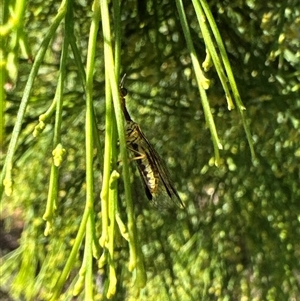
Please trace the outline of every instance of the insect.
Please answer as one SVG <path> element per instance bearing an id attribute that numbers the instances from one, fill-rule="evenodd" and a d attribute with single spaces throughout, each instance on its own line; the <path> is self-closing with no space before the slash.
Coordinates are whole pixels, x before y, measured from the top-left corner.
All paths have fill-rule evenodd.
<path id="1" fill-rule="evenodd" d="M 168 207 L 172 206 L 174 203 L 180 207 L 184 207 L 182 202 L 170 178 L 169 173 L 163 161 L 145 136 L 138 124 L 132 120 L 127 110 L 125 102 L 125 96 L 127 95 L 127 91 L 124 86 L 125 74 L 122 78 L 119 85 L 122 109 L 126 122 L 125 132 L 126 138 L 127 148 L 132 152 L 145 188 L 145 192 L 148 199 L 154 202 L 157 206 Z"/>

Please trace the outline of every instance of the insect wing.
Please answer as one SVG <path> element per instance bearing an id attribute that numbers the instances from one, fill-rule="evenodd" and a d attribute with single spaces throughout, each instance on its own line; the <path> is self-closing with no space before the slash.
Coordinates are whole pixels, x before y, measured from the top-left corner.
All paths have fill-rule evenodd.
<path id="1" fill-rule="evenodd" d="M 136 161 L 137 166 L 141 177 L 144 184 L 145 191 L 147 198 L 151 201 L 153 201 L 153 196 L 150 190 L 151 188 L 149 186 L 149 180 L 145 173 L 145 171 L 142 165 L 139 161 Z"/>
<path id="2" fill-rule="evenodd" d="M 137 156 L 135 159 L 136 164 L 141 177 L 144 184 L 145 190 L 146 195 L 149 200 L 153 200 L 152 192 L 155 185 L 155 176 L 154 171 L 149 160 L 148 161 L 148 156 L 145 150 L 142 148 L 141 143 L 137 144 L 138 143 L 130 143 L 129 147 L 132 152 Z"/>
<path id="3" fill-rule="evenodd" d="M 143 179 L 144 184 L 148 187 L 148 192 L 146 188 L 146 194 L 150 193 L 153 199 L 154 203 L 160 206 L 164 206 L 171 207 L 173 202 L 180 207 L 184 207 L 184 206 L 172 182 L 168 171 L 163 161 L 159 155 L 152 146 L 143 133 L 139 127 L 140 137 L 140 141 L 141 147 L 148 160 L 149 164 L 150 164 L 154 175 L 156 174 L 158 176 L 157 191 L 151 194 L 151 189 L 149 189 L 149 185 L 147 181 L 148 180 L 144 174 L 141 165 L 140 167 L 137 161 L 139 171 Z"/>

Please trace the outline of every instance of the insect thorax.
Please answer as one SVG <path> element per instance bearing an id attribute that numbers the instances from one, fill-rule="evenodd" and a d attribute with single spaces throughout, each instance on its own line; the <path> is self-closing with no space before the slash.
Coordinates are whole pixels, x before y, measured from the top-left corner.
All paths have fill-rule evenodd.
<path id="1" fill-rule="evenodd" d="M 135 143 L 139 144 L 140 138 L 141 140 L 140 133 L 140 132 L 138 124 L 133 121 L 127 121 L 126 124 L 126 129 L 125 127 L 126 135 L 126 141 L 129 146 L 133 143 Z"/>

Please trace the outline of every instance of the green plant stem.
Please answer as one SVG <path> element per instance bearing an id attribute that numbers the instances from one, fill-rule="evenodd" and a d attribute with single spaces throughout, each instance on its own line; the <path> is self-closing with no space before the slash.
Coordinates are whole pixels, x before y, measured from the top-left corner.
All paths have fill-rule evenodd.
<path id="1" fill-rule="evenodd" d="M 105 83 L 106 107 L 106 118 L 105 122 L 106 126 L 105 139 L 104 165 L 103 170 L 103 188 L 101 192 L 102 208 L 102 235 L 100 241 L 103 247 L 109 241 L 108 232 L 108 223 L 109 219 L 108 214 L 108 207 L 111 206 L 116 207 L 116 204 L 112 204 L 117 200 L 115 199 L 110 200 L 109 187 L 109 182 L 111 166 L 115 165 L 117 155 L 116 154 L 116 139 L 117 141 L 116 132 L 116 125 L 115 118 L 112 105 L 112 101 L 111 88 L 109 80 L 106 80 Z M 119 27 L 120 16 L 119 1 L 114 0 L 113 3 L 114 19 L 117 24 L 115 27 L 116 42 L 115 43 L 115 73 L 118 74 L 120 67 L 120 25 Z M 109 75 L 105 67 L 105 78 L 108 79 Z"/>
<path id="2" fill-rule="evenodd" d="M 64 17 L 66 13 L 66 0 L 63 0 L 61 4 L 60 8 L 50 27 L 48 32 L 45 37 L 37 54 L 26 84 L 24 90 L 16 120 L 12 135 L 8 149 L 3 169 L 0 176 L 0 200 L 4 189 L 4 179 L 6 179 L 5 183 L 6 187 L 7 194 L 11 194 L 12 190 L 12 178 L 11 174 L 13 163 L 13 159 L 21 129 L 24 116 L 26 110 L 34 80 L 37 74 L 47 49 L 50 41 L 53 37 L 57 28 Z"/>
<path id="3" fill-rule="evenodd" d="M 218 55 L 210 34 L 210 31 L 207 25 L 206 17 L 201 6 L 199 1 L 195 0 L 193 0 L 193 5 L 194 5 L 197 17 L 205 43 L 206 46 L 212 58 L 214 65 L 224 89 L 228 105 L 228 109 L 230 110 L 234 108 L 234 105 L 231 98 L 229 87 L 227 83 L 227 79 L 225 75 L 225 71 L 221 62 Z"/>
<path id="4" fill-rule="evenodd" d="M 87 252 L 86 257 L 86 263 L 85 300 L 93 300 L 93 282 L 92 259 L 92 253 L 93 241 L 95 228 L 93 228 L 94 224 L 93 218 L 94 214 L 94 188 L 93 165 L 93 137 L 95 120 L 94 119 L 93 96 L 93 79 L 96 47 L 100 18 L 100 9 L 99 2 L 95 1 L 93 5 L 94 11 L 90 30 L 87 56 L 86 79 L 86 127 L 85 131 L 86 143 L 86 181 L 87 185 L 86 204 L 85 211 L 90 213 L 86 230 L 86 243 L 85 252 Z"/>
<path id="5" fill-rule="evenodd" d="M 64 39 L 61 57 L 60 62 L 60 72 L 57 89 L 56 90 L 54 103 L 56 103 L 56 111 L 54 131 L 53 144 L 53 151 L 61 142 L 61 133 L 62 115 L 64 84 L 66 76 L 66 64 L 67 60 L 69 43 L 68 34 L 66 34 Z M 52 228 L 52 222 L 55 210 L 57 205 L 58 183 L 58 168 L 60 167 L 55 164 L 54 160 L 52 160 L 50 179 L 48 194 L 46 209 L 43 219 L 47 221 L 47 227 L 46 225 L 45 235 L 47 235 L 51 232 Z M 68 20 L 68 12 L 66 15 L 66 24 Z"/>
<path id="6" fill-rule="evenodd" d="M 110 25 L 108 7 L 107 1 L 103 0 L 101 2 L 101 10 L 104 45 L 105 67 L 107 77 L 106 80 L 109 80 L 111 89 L 117 125 L 120 147 L 121 158 L 123 165 L 123 175 L 125 190 L 126 208 L 128 220 L 129 248 L 130 249 L 129 270 L 131 271 L 136 268 L 141 281 L 135 283 L 141 288 L 145 283 L 146 275 L 144 270 L 143 261 L 139 256 L 141 255 L 139 244 L 137 238 L 137 233 L 134 214 L 131 194 L 130 179 L 127 153 L 122 111 L 120 104 L 119 94 L 117 82 L 115 74 L 115 67 L 112 47 Z"/>
<path id="7" fill-rule="evenodd" d="M 55 286 L 55 290 L 51 299 L 53 301 L 57 299 L 73 265 L 84 235 L 89 230 L 89 234 L 86 238 L 86 248 L 87 254 L 85 254 L 85 262 L 86 280 L 85 284 L 87 289 L 86 298 L 91 298 L 92 276 L 92 243 L 94 227 L 93 226 L 93 203 L 94 198 L 93 185 L 94 181 L 93 176 L 93 121 L 94 123 L 93 114 L 93 99 L 92 95 L 93 89 L 93 78 L 94 62 L 96 42 L 100 16 L 98 3 L 94 2 L 94 12 L 91 25 L 89 40 L 87 62 L 86 91 L 86 138 L 86 181 L 87 185 L 86 204 L 82 219 L 75 241 L 75 243 L 68 258 L 66 265 Z"/>
<path id="8" fill-rule="evenodd" d="M 0 26 L 0 36 L 4 36 L 8 35 L 11 31 L 19 27 L 20 24 L 22 24 L 23 17 L 25 8 L 25 6 L 27 2 L 26 0 L 16 0 L 15 2 L 15 6 L 13 14 L 7 21 L 6 23 Z M 7 5 L 9 5 L 9 1 L 7 1 Z"/>
<path id="9" fill-rule="evenodd" d="M 115 228 L 115 222 L 116 224 L 115 216 L 117 201 L 118 194 L 117 193 L 117 182 L 119 175 L 115 170 L 111 175 L 110 179 L 109 190 L 109 208 L 108 212 L 109 218 L 110 223 L 108 227 L 108 237 L 109 239 L 107 248 L 109 253 L 108 259 L 109 269 L 109 283 L 107 291 L 107 298 L 111 298 L 115 294 L 116 290 L 117 279 L 116 275 L 114 257 L 114 250 Z"/>
<path id="10" fill-rule="evenodd" d="M 81 55 L 77 46 L 76 42 L 76 38 L 74 34 L 74 29 L 73 25 L 74 23 L 72 18 L 72 22 L 65 26 L 70 29 L 68 29 L 70 44 L 74 55 L 74 59 L 77 66 L 80 77 L 82 82 L 83 88 L 85 91 L 85 83 L 86 77 L 85 70 L 83 64 L 81 60 Z M 98 161 L 101 162 L 102 158 L 103 158 L 101 145 L 97 127 L 96 119 L 94 113 L 93 121 L 94 119 L 93 129 L 94 127 L 94 134 L 95 144 L 97 149 L 97 153 Z"/>
<path id="11" fill-rule="evenodd" d="M 208 3 L 204 0 L 200 0 L 202 7 L 209 22 L 213 33 L 215 37 L 217 45 L 220 50 L 221 57 L 229 80 L 235 101 L 237 105 L 238 110 L 242 119 L 243 126 L 246 133 L 247 138 L 251 153 L 252 160 L 254 161 L 256 157 L 254 149 L 253 141 L 250 129 L 247 123 L 244 112 L 245 108 L 243 104 L 237 87 L 231 67 L 229 61 L 225 47 L 220 34 L 209 7 Z"/>
<path id="12" fill-rule="evenodd" d="M 181 0 L 176 0 L 176 3 L 180 19 L 184 34 L 190 54 L 194 68 L 198 86 L 206 120 L 210 130 L 214 147 L 215 159 L 215 163 L 218 167 L 220 159 L 219 150 L 223 148 L 219 140 L 214 121 L 210 108 L 205 89 L 207 86 L 205 83 L 205 78 L 201 69 L 199 61 L 196 54 L 195 48 L 194 48 L 184 9 L 184 7 Z"/>
<path id="13" fill-rule="evenodd" d="M 86 227 L 85 249 L 84 251 L 85 261 L 85 291 L 84 289 L 85 295 L 85 299 L 83 300 L 89 301 L 93 301 L 94 299 L 93 282 L 93 253 L 92 249 L 93 243 L 93 232 L 95 231 L 93 219 L 92 221 L 92 212 L 91 212 L 88 219 Z"/>
<path id="14" fill-rule="evenodd" d="M 66 281 L 66 280 L 70 273 L 71 269 L 75 262 L 77 254 L 78 256 L 78 251 L 81 245 L 84 235 L 85 235 L 87 222 L 90 215 L 90 211 L 89 210 L 85 210 L 83 214 L 82 220 L 79 227 L 72 249 L 65 265 L 63 270 L 56 283 L 52 293 L 53 293 L 52 297 L 51 297 L 50 301 L 57 301 L 61 291 Z"/>
<path id="15" fill-rule="evenodd" d="M 115 75 L 115 71 L 112 47 L 110 31 L 109 15 L 108 10 L 108 5 L 106 1 L 102 0 L 101 3 L 102 23 L 103 27 L 104 47 L 105 59 L 105 69 L 108 70 L 108 77 L 107 79 L 110 83 L 111 89 L 112 91 L 113 101 L 116 118 L 120 147 L 121 158 L 123 165 L 123 175 L 125 190 L 125 196 L 127 204 L 128 221 L 130 239 L 130 265 L 133 269 L 136 265 L 136 248 L 135 244 L 136 238 L 135 224 L 134 220 L 133 207 L 131 195 L 130 177 L 128 163 L 126 144 L 124 129 L 123 118 L 120 104 L 118 87 Z"/>
<path id="16" fill-rule="evenodd" d="M 105 125 L 106 123 L 105 140 L 104 162 L 103 171 L 103 187 L 101 192 L 102 208 L 102 234 L 100 240 L 101 245 L 105 246 L 109 239 L 108 236 L 108 208 L 111 203 L 109 200 L 109 183 L 111 166 L 114 166 L 116 161 L 116 131 L 115 118 L 113 110 L 112 103 L 111 88 L 109 80 L 105 81 L 106 110 L 106 114 Z M 115 70 L 116 74 L 118 74 L 120 63 L 120 26 L 115 26 L 116 32 L 115 55 Z M 114 0 L 113 2 L 114 14 L 114 19 L 117 24 L 120 19 L 119 5 L 120 5 L 118 1 Z M 107 72 L 107 68 L 105 68 L 105 78 L 108 79 L 109 75 Z M 115 207 L 115 203 L 111 205 Z"/>
<path id="17" fill-rule="evenodd" d="M 6 104 L 6 97 L 4 88 L 6 80 L 6 72 L 5 65 L 4 50 L 0 49 L 0 158 L 2 157 L 2 153 L 3 151 L 2 147 L 4 143 L 5 136 L 5 122 L 4 115 Z M 0 36 L 0 44 L 4 43 L 3 39 Z"/>
<path id="18" fill-rule="evenodd" d="M 112 131 L 112 116 L 111 91 L 109 81 L 105 81 L 105 87 L 106 109 L 106 117 L 105 122 L 106 126 L 105 133 L 105 146 L 104 151 L 103 174 L 103 178 L 101 194 L 100 196 L 101 200 L 101 205 L 102 211 L 101 209 L 102 225 L 102 233 L 100 239 L 100 244 L 104 249 L 109 241 L 108 234 L 108 229 L 109 219 L 108 215 L 109 189 L 109 182 L 111 163 L 111 159 L 112 155 L 111 151 L 112 147 L 111 137 Z"/>
<path id="19" fill-rule="evenodd" d="M 102 233 L 100 243 L 104 247 L 104 252 L 109 252 L 107 257 L 109 266 L 109 272 L 108 285 L 106 293 L 107 298 L 111 298 L 115 293 L 117 279 L 116 279 L 113 255 L 114 243 L 115 218 L 112 212 L 115 210 L 117 198 L 113 198 L 117 194 L 116 185 L 112 185 L 111 180 L 111 166 L 116 160 L 116 141 L 115 118 L 112 105 L 112 95 L 109 68 L 112 68 L 111 72 L 115 72 L 114 62 L 112 53 L 109 21 L 108 16 L 107 3 L 101 0 L 102 27 L 103 25 L 104 43 L 105 71 L 105 84 L 106 106 L 106 118 L 105 122 L 106 126 L 105 139 L 104 162 L 103 177 L 103 182 L 101 194 L 102 210 Z M 108 65 L 106 61 L 110 58 L 112 65 Z"/>

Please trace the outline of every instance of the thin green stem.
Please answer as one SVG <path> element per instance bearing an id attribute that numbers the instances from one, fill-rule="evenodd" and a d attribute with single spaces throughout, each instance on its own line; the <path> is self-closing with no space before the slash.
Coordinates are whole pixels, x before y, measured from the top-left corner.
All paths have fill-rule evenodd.
<path id="1" fill-rule="evenodd" d="M 112 105 L 111 83 L 109 79 L 109 68 L 111 68 L 114 74 L 114 61 L 113 59 L 111 45 L 110 29 L 108 17 L 109 16 L 108 11 L 104 12 L 107 8 L 107 3 L 103 3 L 106 1 L 101 1 L 101 9 L 104 38 L 105 73 L 105 84 L 106 106 L 106 118 L 105 122 L 106 126 L 105 139 L 103 182 L 101 194 L 102 210 L 102 235 L 99 243 L 104 247 L 104 252 L 109 252 L 107 257 L 109 266 L 109 274 L 108 285 L 106 293 L 107 298 L 109 298 L 115 294 L 116 285 L 117 279 L 116 279 L 113 256 L 114 240 L 114 228 L 115 220 L 112 212 L 116 206 L 117 198 L 112 197 L 117 194 L 116 186 L 111 189 L 111 166 L 116 160 L 116 154 L 115 147 L 116 141 L 115 126 L 114 124 L 115 118 Z M 112 65 L 108 66 L 107 62 L 110 57 Z"/>
<path id="2" fill-rule="evenodd" d="M 122 110 L 121 110 L 117 80 L 118 76 L 115 75 L 115 67 L 112 47 L 112 43 L 108 7 L 107 1 L 103 0 L 101 2 L 102 29 L 103 28 L 105 66 L 106 74 L 106 81 L 109 81 L 112 93 L 115 114 L 119 139 L 121 158 L 123 165 L 123 175 L 125 190 L 126 208 L 128 220 L 129 248 L 130 249 L 129 270 L 131 271 L 136 268 L 140 279 L 146 279 L 143 263 L 143 260 L 139 257 L 141 253 L 137 238 L 137 233 L 133 208 L 131 193 L 130 179 L 128 161 L 124 128 Z M 136 282 L 137 286 L 141 287 L 145 284 L 145 280 L 144 281 Z"/>
<path id="3" fill-rule="evenodd" d="M 252 160 L 255 160 L 255 154 L 251 132 L 246 120 L 244 112 L 245 108 L 243 104 L 237 87 L 231 67 L 229 61 L 225 47 L 218 29 L 208 4 L 205 0 L 200 0 L 202 7 L 209 22 L 217 44 L 220 51 L 221 56 L 227 75 L 233 94 L 235 101 L 241 117 L 244 129 L 245 130 L 252 157 Z"/>
<path id="4" fill-rule="evenodd" d="M 225 92 L 226 97 L 228 104 L 228 109 L 230 110 L 234 108 L 234 104 L 232 102 L 229 87 L 227 83 L 227 79 L 225 75 L 225 71 L 217 53 L 216 49 L 212 40 L 209 28 L 208 29 L 206 17 L 200 4 L 198 0 L 193 0 L 193 5 L 194 5 L 197 17 L 205 43 L 206 46 L 213 61 L 214 65 L 219 77 Z"/>
<path id="5" fill-rule="evenodd" d="M 87 185 L 86 204 L 79 230 L 73 247 L 70 255 L 67 261 L 67 263 L 55 287 L 55 291 L 51 300 L 56 300 L 66 280 L 75 261 L 74 261 L 83 238 L 84 235 L 88 230 L 89 234 L 86 238 L 86 242 L 85 267 L 83 267 L 86 272 L 86 288 L 88 291 L 86 294 L 86 298 L 91 298 L 92 286 L 92 252 L 93 230 L 94 232 L 92 215 L 94 214 L 93 209 L 94 193 L 93 188 L 94 184 L 93 173 L 93 121 L 94 123 L 93 114 L 93 99 L 92 95 L 93 89 L 93 75 L 95 51 L 98 27 L 100 18 L 99 7 L 96 1 L 94 4 L 94 10 L 89 37 L 90 37 L 88 48 L 87 65 L 86 94 L 86 134 L 85 132 L 86 140 L 86 181 Z"/>
<path id="6" fill-rule="evenodd" d="M 86 229 L 85 248 L 84 252 L 85 260 L 85 299 L 83 300 L 89 301 L 93 301 L 94 299 L 93 282 L 93 253 L 92 249 L 93 243 L 93 232 L 96 230 L 93 228 L 94 224 L 92 218 L 92 213 L 90 213 L 89 218 L 87 222 Z"/>
<path id="7" fill-rule="evenodd" d="M 95 59 L 95 55 L 97 39 L 97 35 L 99 27 L 100 17 L 100 7 L 98 1 L 95 1 L 93 7 L 94 11 L 90 30 L 87 56 L 86 79 L 86 127 L 85 131 L 86 143 L 86 180 L 87 188 L 85 212 L 89 212 L 89 218 L 86 230 L 86 245 L 85 249 L 86 263 L 85 300 L 93 300 L 93 285 L 92 256 L 93 240 L 95 228 L 93 228 L 94 224 L 93 220 L 94 210 L 94 188 L 93 165 L 93 144 L 94 146 L 93 137 L 95 120 L 94 119 L 93 96 L 93 79 Z"/>
<path id="8" fill-rule="evenodd" d="M 69 44 L 68 34 L 66 32 L 63 45 L 60 63 L 60 73 L 57 87 L 53 103 L 54 102 L 56 105 L 56 110 L 54 131 L 53 144 L 53 157 L 51 169 L 50 179 L 46 209 L 43 219 L 47 221 L 45 235 L 47 235 L 51 232 L 52 228 L 52 221 L 57 204 L 58 188 L 58 169 L 61 162 L 64 151 L 61 145 L 61 135 L 62 113 L 63 102 L 64 84 L 66 76 L 66 66 L 68 54 L 68 50 Z M 71 17 L 67 11 L 66 18 L 66 24 Z M 57 160 L 56 158 L 61 158 Z M 67 6 L 70 8 L 70 5 Z"/>
<path id="9" fill-rule="evenodd" d="M 13 11 L 13 13 L 10 18 L 9 17 L 7 21 L 5 24 L 1 24 L 0 27 L 0 36 L 4 36 L 8 35 L 11 31 L 19 27 L 22 22 L 25 9 L 25 6 L 27 2 L 26 0 L 17 0 L 15 3 L 15 7 Z"/>
<path id="10" fill-rule="evenodd" d="M 214 121 L 210 108 L 205 89 L 207 89 L 209 85 L 208 81 L 203 74 L 203 72 L 201 69 L 192 40 L 183 5 L 182 0 L 176 0 L 177 7 L 181 23 L 187 44 L 190 54 L 194 68 L 201 99 L 202 104 L 204 111 L 205 117 L 210 130 L 214 147 L 215 159 L 215 164 L 219 165 L 220 156 L 219 153 L 219 149 L 222 149 L 222 146 L 219 140 Z"/>
<path id="11" fill-rule="evenodd" d="M 78 256 L 78 252 L 82 242 L 84 235 L 85 235 L 87 222 L 90 215 L 90 211 L 89 210 L 85 210 L 75 239 L 74 244 L 71 251 L 63 270 L 57 281 L 54 288 L 52 297 L 51 297 L 50 301 L 54 301 L 58 300 L 58 296 L 59 296 L 64 285 L 68 277 L 76 259 L 76 256 Z"/>
<path id="12" fill-rule="evenodd" d="M 106 109 L 106 114 L 105 125 L 106 123 L 105 138 L 104 158 L 103 167 L 103 177 L 102 188 L 100 198 L 101 198 L 102 216 L 102 232 L 100 240 L 100 245 L 104 248 L 108 242 L 109 238 L 108 237 L 108 228 L 109 220 L 108 213 L 109 191 L 109 183 L 111 163 L 112 151 L 112 140 L 111 136 L 112 130 L 112 108 L 111 91 L 109 81 L 105 81 L 105 87 Z"/>
<path id="13" fill-rule="evenodd" d="M 5 86 L 7 72 L 6 71 L 5 64 L 4 49 L 0 49 L 0 159 L 2 156 L 2 151 L 3 153 L 2 145 L 3 147 L 5 136 L 4 138 L 5 132 L 5 122 L 4 115 L 6 104 L 6 97 L 4 88 Z M 0 44 L 4 43 L 3 39 L 0 36 Z"/>
<path id="14" fill-rule="evenodd" d="M 104 162 L 103 171 L 103 187 L 101 192 L 102 208 L 102 235 L 100 239 L 101 245 L 104 246 L 108 241 L 108 208 L 111 203 L 109 200 L 109 183 L 111 166 L 114 166 L 116 161 L 116 131 L 115 118 L 112 105 L 112 101 L 111 88 L 109 80 L 106 80 L 105 83 L 106 107 L 106 115 L 105 125 L 106 123 L 105 140 Z M 116 29 L 116 36 L 115 51 L 116 63 L 115 67 L 117 75 L 118 73 L 120 57 L 120 27 L 118 23 L 115 27 Z M 114 19 L 117 23 L 120 18 L 119 5 L 120 5 L 119 1 L 113 1 L 114 15 Z M 106 67 L 105 78 L 109 78 L 109 73 L 108 75 Z M 115 203 L 111 205 L 115 207 Z M 112 200 L 113 202 L 116 200 Z"/>
<path id="15" fill-rule="evenodd" d="M 12 191 L 12 178 L 11 173 L 13 165 L 13 159 L 21 129 L 24 116 L 26 110 L 34 80 L 42 63 L 42 62 L 50 41 L 53 37 L 57 28 L 64 17 L 66 13 L 66 0 L 63 0 L 59 10 L 45 37 L 37 54 L 26 84 L 24 90 L 16 120 L 15 125 L 13 130 L 4 165 L 3 169 L 0 176 L 0 200 L 5 186 L 6 193 L 9 195 Z"/>
<path id="16" fill-rule="evenodd" d="M 82 83 L 84 91 L 86 87 L 85 85 L 86 81 L 86 76 L 84 66 L 81 60 L 81 55 L 76 43 L 76 38 L 74 34 L 74 29 L 73 24 L 74 26 L 73 18 L 71 22 L 65 26 L 68 28 L 68 29 L 70 44 L 71 47 L 74 55 L 74 59 L 77 66 Z M 98 133 L 96 119 L 94 113 L 94 122 L 93 126 L 94 130 L 94 134 L 95 144 L 97 148 L 97 152 L 98 160 L 100 163 L 103 156 L 102 154 L 102 150 Z"/>
<path id="17" fill-rule="evenodd" d="M 107 291 L 107 298 L 110 298 L 115 294 L 116 290 L 117 279 L 116 275 L 114 257 L 114 250 L 115 228 L 115 222 L 116 224 L 115 216 L 117 201 L 118 194 L 117 193 L 117 181 L 119 177 L 119 175 L 117 172 L 113 172 L 110 178 L 109 191 L 109 212 L 108 210 L 110 225 L 109 223 L 108 230 L 108 237 L 109 239 L 107 248 L 109 253 L 108 259 L 109 269 L 109 283 Z"/>

